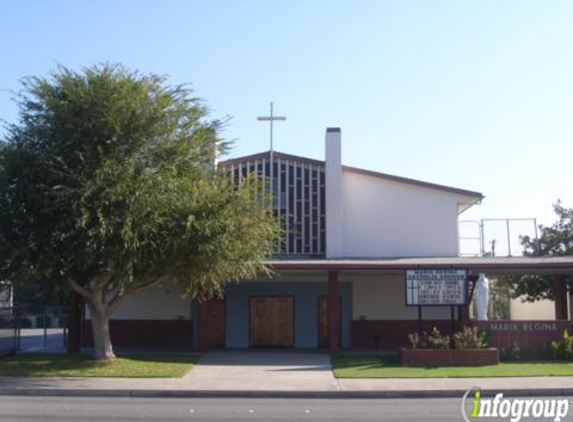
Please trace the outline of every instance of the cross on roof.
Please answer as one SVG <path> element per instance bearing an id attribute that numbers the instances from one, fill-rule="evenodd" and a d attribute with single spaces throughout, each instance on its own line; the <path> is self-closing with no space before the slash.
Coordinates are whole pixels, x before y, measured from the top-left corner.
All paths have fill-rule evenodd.
<path id="1" fill-rule="evenodd" d="M 269 121 L 270 123 L 270 149 L 272 155 L 273 147 L 273 122 L 276 121 L 286 121 L 286 117 L 282 116 L 276 116 L 274 115 L 273 106 L 273 102 L 271 102 L 270 105 L 270 115 L 268 116 L 261 116 L 257 118 L 257 120 L 262 121 Z"/>
<path id="2" fill-rule="evenodd" d="M 286 121 L 286 117 L 282 116 L 274 116 L 273 102 L 270 103 L 270 116 L 261 116 L 256 119 L 262 121 L 270 121 L 270 190 L 272 195 L 274 195 L 273 180 L 274 182 L 274 165 L 273 142 L 273 125 L 274 121 Z"/>

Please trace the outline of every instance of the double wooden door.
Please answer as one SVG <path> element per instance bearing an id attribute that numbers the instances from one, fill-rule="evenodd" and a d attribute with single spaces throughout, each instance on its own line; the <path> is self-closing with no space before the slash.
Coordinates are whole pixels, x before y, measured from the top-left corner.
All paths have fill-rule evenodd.
<path id="1" fill-rule="evenodd" d="M 294 298 L 289 296 L 280 296 L 274 297 L 264 296 L 258 296 L 254 297 L 250 297 L 250 347 L 294 347 Z"/>

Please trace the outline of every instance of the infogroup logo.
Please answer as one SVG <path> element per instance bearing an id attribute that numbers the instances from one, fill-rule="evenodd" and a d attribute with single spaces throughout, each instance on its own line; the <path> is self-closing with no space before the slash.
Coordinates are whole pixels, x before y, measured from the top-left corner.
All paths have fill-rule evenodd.
<path id="1" fill-rule="evenodd" d="M 476 421 L 480 419 L 489 418 L 507 419 L 511 422 L 518 422 L 525 418 L 547 419 L 556 422 L 560 422 L 568 415 L 570 401 L 566 399 L 542 399 L 520 398 L 504 398 L 503 393 L 497 393 L 493 397 L 489 398 L 482 397 L 482 391 L 476 387 L 467 391 L 463 396 L 461 406 L 461 414 L 464 421 L 469 422 Z"/>

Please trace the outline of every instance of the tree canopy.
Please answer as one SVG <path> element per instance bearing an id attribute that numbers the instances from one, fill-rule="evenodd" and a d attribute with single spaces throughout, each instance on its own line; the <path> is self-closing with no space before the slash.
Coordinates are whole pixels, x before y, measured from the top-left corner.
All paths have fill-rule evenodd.
<path id="1" fill-rule="evenodd" d="M 538 239 L 527 236 L 521 237 L 521 243 L 524 248 L 523 252 L 524 256 L 558 256 L 573 255 L 573 208 L 564 208 L 559 200 L 554 206 L 554 210 L 557 215 L 558 219 L 552 226 L 539 226 L 540 233 Z M 512 284 L 514 297 L 520 297 L 525 300 L 531 302 L 546 299 L 554 300 L 553 277 L 535 276 L 527 275 L 519 277 L 510 277 L 508 281 Z M 572 284 L 570 277 L 567 284 Z"/>
<path id="2" fill-rule="evenodd" d="M 169 86 L 164 76 L 138 74 L 120 65 L 104 64 L 76 71 L 61 67 L 48 77 L 33 77 L 26 79 L 18 99 L 19 122 L 8 126 L 5 141 L 0 148 L 0 278 L 20 283 L 63 283 L 86 300 L 92 321 L 96 357 L 113 358 L 108 322 L 110 316 L 131 292 L 163 284 L 177 285 L 186 296 L 207 297 L 220 294 L 225 283 L 253 277 L 266 269 L 264 261 L 273 251 L 277 234 L 277 224 L 260 199 L 261 190 L 256 180 L 250 178 L 239 185 L 233 184 L 224 172 L 217 169 L 216 159 L 230 147 L 220 136 L 222 121 L 209 118 L 208 108 L 185 86 Z"/>

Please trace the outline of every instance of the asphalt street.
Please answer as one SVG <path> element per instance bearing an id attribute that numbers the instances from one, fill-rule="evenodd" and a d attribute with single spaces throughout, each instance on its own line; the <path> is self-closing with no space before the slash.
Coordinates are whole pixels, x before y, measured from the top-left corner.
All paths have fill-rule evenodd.
<path id="1" fill-rule="evenodd" d="M 223 421 L 345 421 L 436 421 L 445 422 L 462 420 L 460 413 L 460 399 L 261 399 L 165 398 L 130 398 L 28 397 L 18 397 L 2 396 L 0 400 L 0 422 L 47 421 Z"/>
<path id="2" fill-rule="evenodd" d="M 365 400 L 343 399 L 195 399 L 167 398 L 163 399 L 151 398 L 88 398 L 66 397 L 0 397 L 0 422 L 47 421 L 251 421 L 398 421 L 461 421 L 459 399 L 371 399 Z"/>

